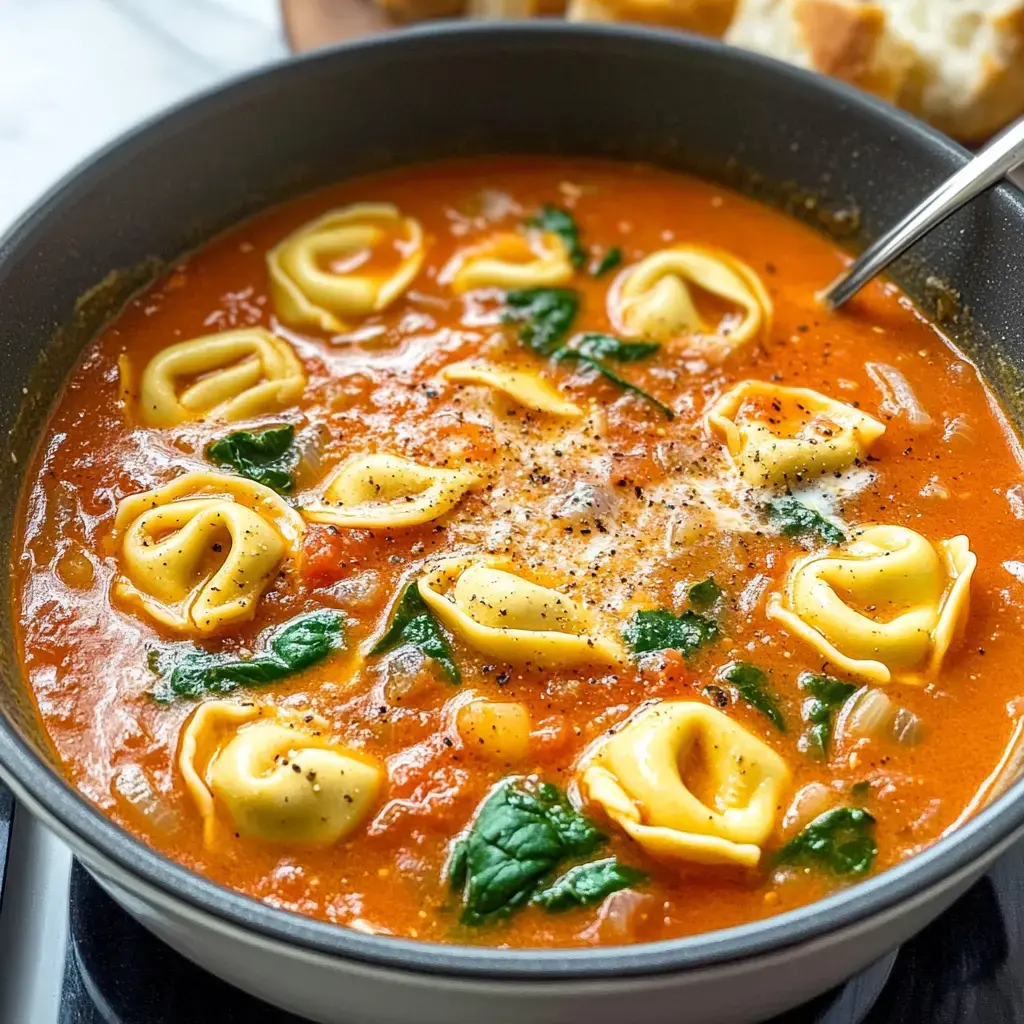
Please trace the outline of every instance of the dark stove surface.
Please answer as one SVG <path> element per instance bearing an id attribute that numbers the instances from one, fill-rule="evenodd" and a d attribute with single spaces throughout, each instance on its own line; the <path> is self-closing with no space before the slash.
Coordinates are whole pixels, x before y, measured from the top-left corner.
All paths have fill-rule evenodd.
<path id="1" fill-rule="evenodd" d="M 2 902 L 7 866 L 10 839 L 14 810 L 13 794 L 0 782 L 0 907 Z"/>
<path id="2" fill-rule="evenodd" d="M 1024 1020 L 1024 853 L 1022 844 L 1003 857 L 989 874 L 914 940 L 842 987 L 776 1020 L 775 1024 L 1018 1024 Z M 273 1009 L 209 975 L 163 945 L 113 903 L 76 862 L 73 870 L 70 897 L 70 939 L 59 1024 L 176 1024 L 213 1020 L 221 1024 L 305 1024 L 298 1017 Z"/>

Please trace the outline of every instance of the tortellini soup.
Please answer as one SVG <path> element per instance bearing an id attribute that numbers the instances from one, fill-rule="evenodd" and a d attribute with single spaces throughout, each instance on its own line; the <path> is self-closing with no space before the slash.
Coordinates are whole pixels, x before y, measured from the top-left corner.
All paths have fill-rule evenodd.
<path id="1" fill-rule="evenodd" d="M 342 183 L 263 213 L 185 258 L 119 314 L 75 368 L 26 476 L 14 577 L 22 656 L 41 719 L 72 783 L 120 826 L 190 868 L 258 900 L 360 931 L 436 942 L 565 947 L 655 941 L 739 924 L 796 908 L 898 863 L 941 837 L 1001 789 L 1000 762 L 1021 729 L 1024 481 L 1011 426 L 972 365 L 890 283 L 875 281 L 843 313 L 826 313 L 815 297 L 846 259 L 830 242 L 781 214 L 710 183 L 633 165 L 526 157 L 440 163 Z"/>

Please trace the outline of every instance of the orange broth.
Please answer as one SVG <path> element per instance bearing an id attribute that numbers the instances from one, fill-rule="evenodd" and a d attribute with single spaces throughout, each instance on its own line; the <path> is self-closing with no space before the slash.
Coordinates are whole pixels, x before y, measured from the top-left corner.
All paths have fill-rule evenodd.
<path id="1" fill-rule="evenodd" d="M 576 160 L 499 158 L 436 164 L 347 181 L 267 211 L 208 243 L 139 295 L 87 350 L 59 398 L 26 478 L 13 567 L 21 655 L 42 723 L 69 780 L 121 827 L 196 872 L 275 906 L 343 925 L 425 940 L 544 947 L 653 941 L 745 923 L 805 904 L 848 882 L 813 869 L 774 871 L 770 854 L 792 835 L 783 814 L 799 788 L 820 780 L 844 803 L 858 802 L 876 818 L 874 872 L 890 867 L 935 841 L 970 809 L 1012 739 L 1024 696 L 1016 671 L 1024 655 L 1024 566 L 1017 562 L 1024 505 L 1017 438 L 976 369 L 890 283 L 874 282 L 841 314 L 826 314 L 813 296 L 847 261 L 833 244 L 780 213 L 710 183 L 645 167 Z M 137 369 L 169 343 L 256 323 L 292 343 L 309 378 L 299 404 L 256 421 L 318 428 L 323 475 L 353 454 L 387 450 L 434 465 L 487 467 L 492 486 L 473 491 L 439 521 L 405 529 L 371 530 L 308 526 L 302 567 L 271 582 L 250 622 L 201 643 L 209 650 L 252 651 L 256 634 L 303 611 L 336 607 L 348 618 L 346 650 L 302 673 L 236 696 L 316 712 L 341 740 L 387 765 L 385 788 L 369 820 L 340 842 L 319 849 L 232 836 L 211 848 L 176 764 L 180 737 L 195 701 L 154 702 L 146 652 L 181 639 L 111 597 L 119 559 L 111 528 L 117 502 L 205 464 L 202 450 L 234 427 L 200 420 L 164 430 L 142 427 L 131 417 L 132 387 L 119 381 L 118 358 L 126 352 Z M 818 761 L 801 751 L 800 671 L 827 668 L 820 655 L 765 616 L 765 599 L 803 547 L 769 530 L 734 535 L 710 529 L 686 546 L 665 542 L 663 508 L 639 515 L 720 449 L 701 417 L 723 388 L 745 377 L 810 388 L 867 410 L 887 425 L 869 464 L 874 479 L 840 506 L 844 522 L 905 524 L 933 541 L 966 533 L 978 558 L 966 631 L 928 685 L 889 684 L 885 693 L 921 719 L 924 737 L 913 747 L 874 740 Z M 601 852 L 648 872 L 637 899 L 615 913 L 603 904 L 552 914 L 531 905 L 484 928 L 464 926 L 442 870 L 449 847 L 494 784 L 510 774 L 540 777 L 575 795 L 574 767 L 585 748 L 647 700 L 709 700 L 702 687 L 734 658 L 765 669 L 789 726 L 784 734 L 743 700 L 731 700 L 725 712 L 781 755 L 793 772 L 758 870 L 656 861 L 594 807 L 583 808 L 610 838 Z M 593 262 L 610 246 L 621 246 L 624 268 L 665 245 L 691 242 L 728 251 L 757 271 L 775 306 L 770 332 L 718 363 L 679 358 L 666 346 L 651 359 L 620 367 L 622 374 L 676 411 L 675 419 L 577 367 L 556 363 L 549 378 L 593 417 L 554 443 L 542 415 L 438 378 L 439 371 L 505 334 L 518 366 L 540 359 L 516 348 L 515 327 L 501 324 L 500 295 L 454 294 L 437 276 L 456 252 L 496 229 L 512 230 L 546 202 L 570 210 Z M 366 655 L 401 587 L 431 558 L 489 543 L 621 623 L 635 607 L 679 609 L 678 588 L 713 574 L 724 595 L 720 638 L 686 660 L 675 651 L 623 665 L 544 669 L 498 663 L 453 638 L 463 690 L 526 705 L 532 725 L 529 755 L 512 766 L 481 759 L 451 728 L 451 702 L 460 693 L 427 663 Z M 392 202 L 423 225 L 428 257 L 410 290 L 344 337 L 280 326 L 270 300 L 265 255 L 284 235 L 330 208 L 367 200 Z M 886 409 L 865 362 L 897 366 L 934 421 L 923 431 Z M 615 333 L 604 300 L 620 269 L 596 278 L 582 269 L 574 277 L 582 308 L 573 329 Z M 601 524 L 551 516 L 580 479 L 612 496 Z M 145 773 L 155 805 L 126 800 L 125 770 Z M 317 491 L 313 479 L 298 490 L 297 505 Z"/>

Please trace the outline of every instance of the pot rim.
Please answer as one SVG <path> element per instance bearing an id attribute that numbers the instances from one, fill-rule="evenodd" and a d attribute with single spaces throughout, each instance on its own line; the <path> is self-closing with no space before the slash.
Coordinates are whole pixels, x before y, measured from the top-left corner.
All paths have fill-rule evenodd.
<path id="1" fill-rule="evenodd" d="M 633 977 L 705 968 L 776 952 L 834 933 L 892 909 L 968 867 L 1024 826 L 1024 778 L 961 827 L 903 863 L 814 903 L 755 922 L 682 938 L 625 946 L 578 949 L 507 949 L 451 945 L 362 933 L 271 906 L 197 875 L 136 839 L 105 816 L 40 757 L 6 719 L 0 715 L 0 774 L 37 814 L 126 875 L 140 889 L 156 890 L 163 900 L 184 902 L 194 916 L 211 916 L 270 942 L 357 961 L 369 966 L 458 977 L 555 981 Z M 687 52 L 702 52 L 761 73 L 792 79 L 803 88 L 826 94 L 837 107 L 850 106 L 884 124 L 894 133 L 956 164 L 967 163 L 968 152 L 951 140 L 888 104 L 839 82 L 711 39 L 630 26 L 542 21 L 432 24 L 349 42 L 306 55 L 286 59 L 234 77 L 190 97 L 143 121 L 81 162 L 53 186 L 0 238 L 0 288 L 7 255 L 22 246 L 33 231 L 103 176 L 107 164 L 120 163 L 164 133 L 189 128 L 212 104 L 237 102 L 287 76 L 305 74 L 319 63 L 343 59 L 347 53 L 384 49 L 399 61 L 404 50 L 416 52 L 427 46 L 503 46 L 586 45 L 675 48 L 683 58 Z M 1024 197 L 1004 184 L 995 189 L 1012 205 L 1024 226 Z"/>

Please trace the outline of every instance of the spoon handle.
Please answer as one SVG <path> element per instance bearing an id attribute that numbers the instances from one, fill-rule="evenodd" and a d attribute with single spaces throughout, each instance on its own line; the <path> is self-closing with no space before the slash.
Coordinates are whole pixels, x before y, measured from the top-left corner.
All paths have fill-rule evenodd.
<path id="1" fill-rule="evenodd" d="M 1021 119 L 980 150 L 976 156 L 941 185 L 889 231 L 878 239 L 829 285 L 820 297 L 830 309 L 838 308 L 909 247 L 964 204 L 999 181 L 1011 170 L 1024 161 L 1024 119 Z"/>

